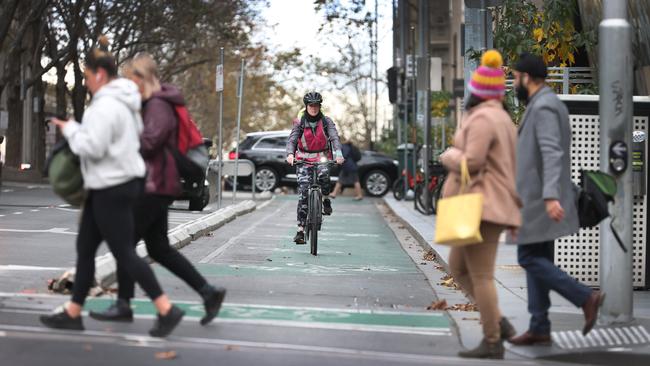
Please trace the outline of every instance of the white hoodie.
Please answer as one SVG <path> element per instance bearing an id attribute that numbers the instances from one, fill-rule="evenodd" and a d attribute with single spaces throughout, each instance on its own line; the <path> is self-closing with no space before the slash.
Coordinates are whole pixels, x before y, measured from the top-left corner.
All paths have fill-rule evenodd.
<path id="1" fill-rule="evenodd" d="M 137 85 L 128 79 L 118 78 L 105 85 L 95 93 L 83 116 L 82 125 L 73 120 L 66 124 L 62 131 L 67 140 L 72 151 L 80 157 L 82 174 L 84 178 L 84 186 L 88 189 L 100 189 L 112 187 L 136 178 L 145 177 L 145 164 L 139 152 L 140 145 L 139 136 L 143 129 L 143 125 L 140 113 L 141 105 L 141 98 Z"/>

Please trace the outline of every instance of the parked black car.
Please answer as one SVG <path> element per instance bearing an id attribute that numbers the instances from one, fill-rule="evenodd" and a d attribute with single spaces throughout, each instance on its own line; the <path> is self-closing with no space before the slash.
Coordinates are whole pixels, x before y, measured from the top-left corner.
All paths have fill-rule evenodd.
<path id="1" fill-rule="evenodd" d="M 210 203 L 210 189 L 207 177 L 208 172 L 206 170 L 206 178 L 202 187 L 192 187 L 181 178 L 181 182 L 182 190 L 181 195 L 176 200 L 189 200 L 189 211 L 201 211 Z M 212 145 L 212 141 L 207 138 L 203 138 L 204 145 L 208 150 Z"/>
<path id="2" fill-rule="evenodd" d="M 286 163 L 286 146 L 290 131 L 280 131 L 256 132 L 247 134 L 246 138 L 239 144 L 239 158 L 253 161 L 256 168 L 256 187 L 258 191 L 274 190 L 277 186 L 296 186 L 296 175 L 295 168 Z M 369 196 L 381 196 L 387 193 L 398 174 L 397 160 L 383 154 L 371 151 L 362 151 L 362 159 L 357 162 L 361 185 Z M 245 188 L 251 189 L 252 177 L 239 177 L 237 182 Z M 339 169 L 338 167 L 334 167 L 331 172 L 332 182 L 336 181 Z M 234 160 L 236 154 L 234 150 L 229 153 L 229 159 Z"/>

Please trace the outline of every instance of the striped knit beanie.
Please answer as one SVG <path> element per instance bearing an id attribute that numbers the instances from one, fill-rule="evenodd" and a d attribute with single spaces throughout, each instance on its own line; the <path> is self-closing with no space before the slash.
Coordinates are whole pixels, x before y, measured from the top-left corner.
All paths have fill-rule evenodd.
<path id="1" fill-rule="evenodd" d="M 502 69 L 503 61 L 501 54 L 495 50 L 487 50 L 481 58 L 481 64 L 478 68 L 472 75 L 471 79 L 468 86 L 470 93 L 482 99 L 499 99 L 505 95 L 505 74 Z"/>

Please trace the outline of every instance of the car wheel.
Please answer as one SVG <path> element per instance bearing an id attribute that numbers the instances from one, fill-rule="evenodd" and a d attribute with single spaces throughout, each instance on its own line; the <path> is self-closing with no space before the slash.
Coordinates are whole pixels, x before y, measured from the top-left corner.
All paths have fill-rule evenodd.
<path id="1" fill-rule="evenodd" d="M 189 199 L 189 210 L 192 211 L 201 211 L 209 204 L 210 196 L 209 191 L 209 190 L 208 186 L 204 187 L 199 197 L 193 197 Z"/>
<path id="2" fill-rule="evenodd" d="M 272 191 L 278 186 L 279 180 L 279 176 L 277 172 L 273 169 L 267 166 L 263 166 L 256 170 L 255 181 L 255 186 L 257 190 L 261 192 L 266 191 Z"/>
<path id="3" fill-rule="evenodd" d="M 390 187 L 390 178 L 386 172 L 379 170 L 374 170 L 366 174 L 363 180 L 363 187 L 368 195 L 377 197 L 386 194 Z"/>

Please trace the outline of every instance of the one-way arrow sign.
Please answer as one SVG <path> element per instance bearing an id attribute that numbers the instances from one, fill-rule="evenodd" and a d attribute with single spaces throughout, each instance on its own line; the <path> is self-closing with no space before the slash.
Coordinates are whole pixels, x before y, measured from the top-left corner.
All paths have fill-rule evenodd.
<path id="1" fill-rule="evenodd" d="M 612 153 L 616 155 L 618 157 L 622 157 L 626 155 L 628 151 L 627 145 L 623 142 L 622 141 L 618 141 L 613 143 L 610 149 Z"/>

